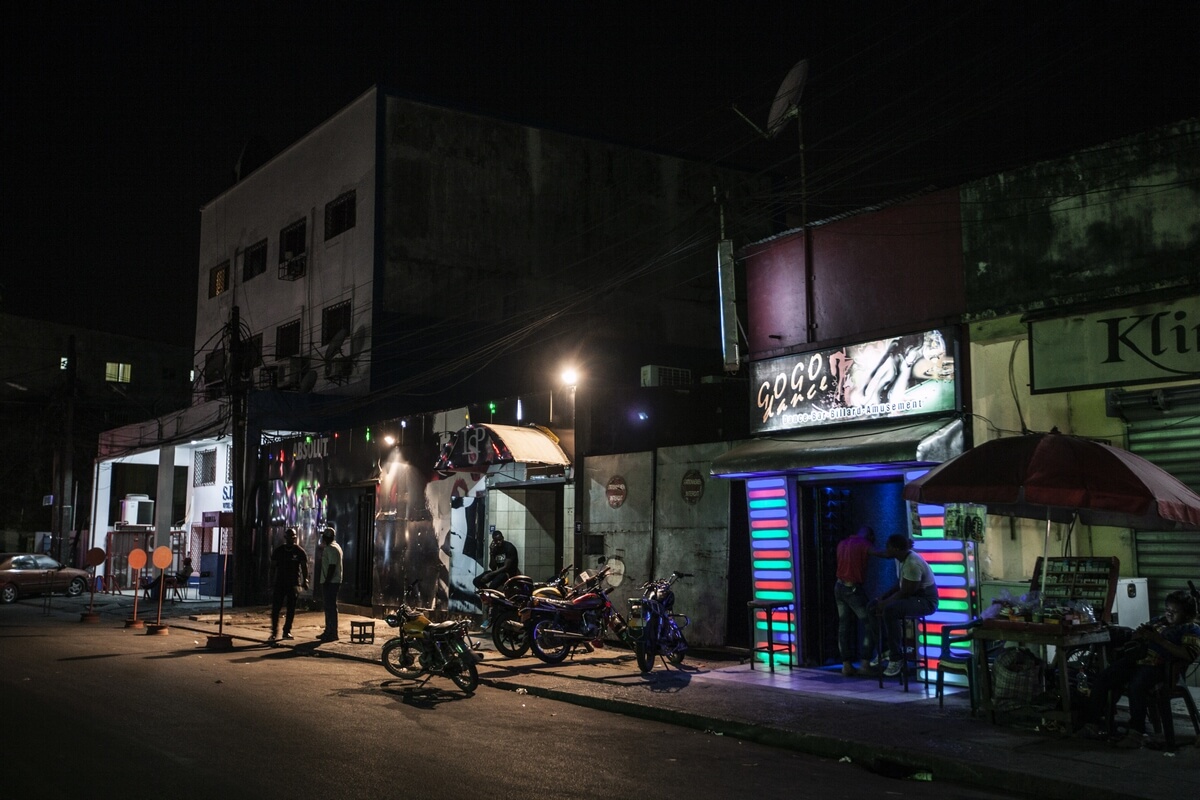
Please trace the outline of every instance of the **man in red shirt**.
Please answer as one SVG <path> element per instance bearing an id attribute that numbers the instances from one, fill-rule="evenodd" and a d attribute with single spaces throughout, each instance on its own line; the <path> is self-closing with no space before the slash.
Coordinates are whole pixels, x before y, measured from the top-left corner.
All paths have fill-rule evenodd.
<path id="1" fill-rule="evenodd" d="M 855 534 L 844 539 L 838 545 L 835 596 L 839 618 L 838 633 L 839 648 L 842 659 L 842 675 L 851 676 L 865 671 L 874 653 L 876 633 L 874 620 L 869 619 L 866 585 L 869 556 L 878 554 L 875 549 L 876 535 L 871 526 L 862 526 Z M 853 663 L 857 630 L 859 623 L 863 625 L 862 648 L 859 654 L 863 661 L 863 669 L 857 671 Z"/>

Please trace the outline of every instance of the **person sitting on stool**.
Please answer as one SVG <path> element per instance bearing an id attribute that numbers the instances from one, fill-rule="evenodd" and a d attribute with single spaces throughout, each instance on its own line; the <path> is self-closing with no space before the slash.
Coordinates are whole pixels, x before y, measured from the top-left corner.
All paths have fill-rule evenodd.
<path id="1" fill-rule="evenodd" d="M 519 571 L 517 550 L 513 544 L 505 540 L 501 530 L 493 530 L 492 535 L 492 542 L 490 548 L 489 570 L 476 577 L 473 582 L 477 590 L 485 588 L 498 588 L 511 577 L 517 575 Z"/>
<path id="2" fill-rule="evenodd" d="M 168 589 L 172 589 L 181 600 L 180 587 L 186 587 L 187 583 L 194 571 L 192 565 L 192 560 L 189 556 L 183 560 L 183 566 L 177 574 L 171 575 L 162 573 L 146 586 L 144 597 L 157 601 L 165 580 L 165 585 Z"/>
<path id="3" fill-rule="evenodd" d="M 927 562 L 912 550 L 913 541 L 905 534 L 893 534 L 887 539 L 885 553 L 898 562 L 899 584 L 871 603 L 873 613 L 882 618 L 884 638 L 882 655 L 886 655 L 888 663 L 883 675 L 890 677 L 898 675 L 904 667 L 906 658 L 902 633 L 902 625 L 905 618 L 925 617 L 937 610 L 938 603 L 937 588 L 933 573 Z"/>

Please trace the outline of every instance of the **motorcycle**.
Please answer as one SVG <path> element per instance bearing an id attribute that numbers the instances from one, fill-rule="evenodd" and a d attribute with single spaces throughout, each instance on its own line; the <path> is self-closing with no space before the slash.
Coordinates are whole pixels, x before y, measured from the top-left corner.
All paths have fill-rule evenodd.
<path id="1" fill-rule="evenodd" d="M 690 624 L 690 620 L 686 615 L 673 613 L 674 595 L 672 586 L 680 578 L 692 577 L 692 574 L 675 571 L 669 577 L 652 580 L 643 585 L 643 594 L 641 599 L 631 599 L 631 619 L 641 623 L 632 622 L 634 627 L 640 627 L 640 634 L 634 638 L 634 648 L 638 666 L 643 673 L 652 671 L 655 658 L 659 656 L 665 657 L 670 663 L 677 666 L 683 662 L 688 645 L 682 630 Z"/>
<path id="2" fill-rule="evenodd" d="M 571 565 L 562 570 L 554 579 L 546 583 L 535 583 L 528 576 L 520 575 L 511 577 L 498 589 L 480 589 L 479 595 L 483 608 L 483 629 L 491 632 L 493 642 L 498 652 L 508 658 L 520 658 L 530 649 L 528 630 L 519 621 L 520 610 L 534 597 L 564 597 L 569 593 L 568 576 L 575 566 Z"/>
<path id="3" fill-rule="evenodd" d="M 464 620 L 432 622 L 421 609 L 402 603 L 398 611 L 384 616 L 388 625 L 398 629 L 398 634 L 383 644 L 381 658 L 388 672 L 398 677 L 411 680 L 436 675 L 448 678 L 461 690 L 469 696 L 477 688 L 479 679 L 475 655 L 472 653 L 467 632 L 468 622 Z"/>
<path id="4" fill-rule="evenodd" d="M 534 598 L 521 611 L 521 620 L 529 632 L 531 647 L 535 656 L 546 663 L 554 664 L 562 662 L 577 648 L 592 649 L 592 643 L 601 641 L 605 633 L 610 631 L 623 640 L 628 641 L 628 626 L 622 615 L 616 611 L 608 597 L 608 593 L 620 580 L 612 579 L 612 568 L 607 566 L 595 573 L 581 573 L 581 583 L 570 597 L 562 599 Z"/>

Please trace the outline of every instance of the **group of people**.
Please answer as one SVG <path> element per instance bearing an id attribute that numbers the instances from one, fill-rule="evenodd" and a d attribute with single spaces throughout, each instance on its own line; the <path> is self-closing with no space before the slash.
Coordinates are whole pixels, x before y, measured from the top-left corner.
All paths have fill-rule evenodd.
<path id="1" fill-rule="evenodd" d="M 883 550 L 876 549 L 876 533 L 870 526 L 864 526 L 838 544 L 835 598 L 839 617 L 838 640 L 844 676 L 875 674 L 880 669 L 889 677 L 899 675 L 905 664 L 902 626 L 906 618 L 924 617 L 934 612 L 938 605 L 937 588 L 933 572 L 927 562 L 913 551 L 913 541 L 903 533 L 888 536 Z M 890 558 L 897 563 L 897 584 L 875 599 L 868 598 L 867 587 L 870 557 Z M 854 665 L 857 630 L 861 622 L 862 628 L 861 650 L 857 654 L 862 658 L 862 666 Z M 876 655 L 876 633 L 881 628 L 883 636 L 882 647 Z"/>
<path id="2" fill-rule="evenodd" d="M 296 527 L 288 527 L 285 533 L 285 541 L 272 552 L 273 587 L 271 613 L 271 632 L 268 642 L 273 645 L 278 641 L 280 614 L 286 609 L 281 639 L 294 640 L 292 629 L 298 595 L 309 587 L 309 575 L 308 554 L 298 544 L 298 533 Z M 336 529 L 327 525 L 322 531 L 323 549 L 317 576 L 321 584 L 325 621 L 325 627 L 317 639 L 326 642 L 339 640 L 337 598 L 343 576 L 343 550 L 336 540 Z"/>

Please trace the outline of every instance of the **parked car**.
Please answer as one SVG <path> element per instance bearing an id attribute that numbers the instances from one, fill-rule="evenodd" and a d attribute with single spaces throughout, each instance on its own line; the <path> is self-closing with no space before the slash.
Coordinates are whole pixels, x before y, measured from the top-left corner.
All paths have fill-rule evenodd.
<path id="1" fill-rule="evenodd" d="M 46 555 L 27 553 L 0 553 L 0 602 L 11 603 L 22 596 L 51 592 L 62 592 L 72 597 L 80 595 L 87 589 L 90 576 L 87 571 L 69 567 Z"/>

